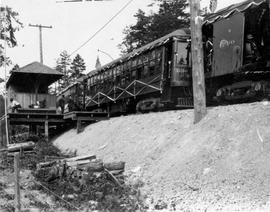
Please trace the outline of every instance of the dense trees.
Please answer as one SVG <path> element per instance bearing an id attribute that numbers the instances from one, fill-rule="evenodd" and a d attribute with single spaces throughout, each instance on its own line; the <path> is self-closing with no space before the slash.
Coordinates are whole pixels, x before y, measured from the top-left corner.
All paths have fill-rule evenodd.
<path id="1" fill-rule="evenodd" d="M 158 11 L 155 13 L 152 12 L 149 16 L 144 11 L 140 10 L 134 15 L 137 19 L 136 24 L 126 27 L 123 32 L 125 36 L 123 42 L 119 45 L 123 53 L 131 52 L 133 49 L 138 48 L 171 32 L 177 29 L 185 27 L 189 27 L 189 14 L 185 10 L 188 4 L 186 0 L 176 0 L 172 1 L 160 0 L 155 0 L 158 5 Z"/>
<path id="2" fill-rule="evenodd" d="M 18 19 L 18 13 L 12 10 L 12 8 L 6 7 L 0 7 L 0 40 L 4 41 L 5 44 L 6 42 L 8 46 L 13 47 L 17 45 L 17 42 L 15 36 L 15 32 L 19 30 L 22 26 L 22 24 Z M 4 47 L 3 42 L 1 42 L 0 47 L 0 67 L 6 62 L 7 65 L 11 64 L 11 62 L 9 58 L 5 58 L 4 53 Z"/>
<path id="3" fill-rule="evenodd" d="M 67 51 L 64 51 L 60 53 L 60 57 L 57 59 L 56 66 L 56 70 L 62 73 L 63 73 L 63 77 L 58 82 L 58 88 L 57 90 L 59 91 L 65 88 L 74 82 L 83 75 L 83 70 L 84 72 L 86 68 L 85 63 L 82 57 L 78 54 L 77 54 L 73 60 L 71 59 L 69 53 L 68 55 Z"/>

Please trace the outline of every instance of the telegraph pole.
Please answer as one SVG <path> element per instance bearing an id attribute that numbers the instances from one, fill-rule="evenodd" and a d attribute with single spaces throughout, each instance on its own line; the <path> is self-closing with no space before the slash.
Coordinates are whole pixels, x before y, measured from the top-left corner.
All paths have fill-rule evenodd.
<path id="1" fill-rule="evenodd" d="M 35 25 L 29 24 L 30 27 L 38 27 L 39 29 L 39 33 L 40 41 L 39 39 L 40 47 L 40 61 L 43 65 L 43 56 L 42 41 L 42 28 L 52 28 L 52 26 Z"/>
<path id="2" fill-rule="evenodd" d="M 192 63 L 192 67 L 193 89 L 194 111 L 194 122 L 195 124 L 199 122 L 206 114 L 207 113 L 206 108 L 206 98 L 205 87 L 204 68 L 204 64 L 202 36 L 202 21 L 199 15 L 200 15 L 200 0 L 189 0 L 190 2 L 191 22 L 191 41 Z"/>

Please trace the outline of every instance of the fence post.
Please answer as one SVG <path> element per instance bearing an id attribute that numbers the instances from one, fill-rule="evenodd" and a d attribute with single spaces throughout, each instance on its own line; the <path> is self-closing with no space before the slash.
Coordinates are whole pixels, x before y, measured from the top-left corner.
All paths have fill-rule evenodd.
<path id="1" fill-rule="evenodd" d="M 19 177 L 20 173 L 20 153 L 18 152 L 14 154 L 14 171 L 15 187 L 15 212 L 21 212 L 20 195 L 20 185 L 19 181 L 20 175 Z"/>

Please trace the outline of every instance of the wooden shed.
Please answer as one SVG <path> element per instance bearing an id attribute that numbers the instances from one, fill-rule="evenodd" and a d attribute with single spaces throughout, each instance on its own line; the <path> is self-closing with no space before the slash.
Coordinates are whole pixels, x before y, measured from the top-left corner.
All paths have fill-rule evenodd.
<path id="1" fill-rule="evenodd" d="M 49 67 L 38 62 L 33 62 L 19 69 L 12 72 L 7 84 L 8 98 L 13 98 L 17 100 L 21 104 L 22 108 L 26 109 L 31 107 L 38 102 L 36 101 L 45 102 L 45 108 L 54 109 L 56 108 L 56 95 L 49 94 L 48 89 L 50 85 L 60 79 L 63 75 L 63 74 Z"/>

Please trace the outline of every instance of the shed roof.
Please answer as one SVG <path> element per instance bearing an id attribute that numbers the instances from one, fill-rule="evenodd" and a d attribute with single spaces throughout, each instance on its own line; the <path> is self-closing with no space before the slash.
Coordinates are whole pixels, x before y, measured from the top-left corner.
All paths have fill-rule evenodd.
<path id="1" fill-rule="evenodd" d="M 204 22 L 204 24 L 210 24 L 221 19 L 227 18 L 234 14 L 246 11 L 248 9 L 256 7 L 264 3 L 266 3 L 267 0 L 248 0 L 235 4 L 233 4 L 216 12 L 205 17 Z"/>
<path id="2" fill-rule="evenodd" d="M 59 79 L 63 76 L 63 74 L 56 70 L 49 67 L 38 62 L 34 62 L 16 70 L 12 71 L 10 78 L 8 79 L 7 86 L 11 84 L 23 84 L 32 83 L 38 81 L 44 86 L 48 86 Z"/>
<path id="3" fill-rule="evenodd" d="M 186 28 L 182 29 L 179 29 L 168 34 L 148 44 L 137 49 L 136 49 L 130 53 L 127 54 L 107 64 L 96 70 L 91 71 L 88 75 L 89 76 L 90 76 L 94 75 L 100 71 L 110 68 L 117 64 L 120 64 L 124 62 L 147 51 L 162 45 L 163 44 L 169 41 L 169 39 L 174 37 L 180 39 L 182 38 L 184 40 L 188 39 L 190 35 L 190 30 Z"/>

